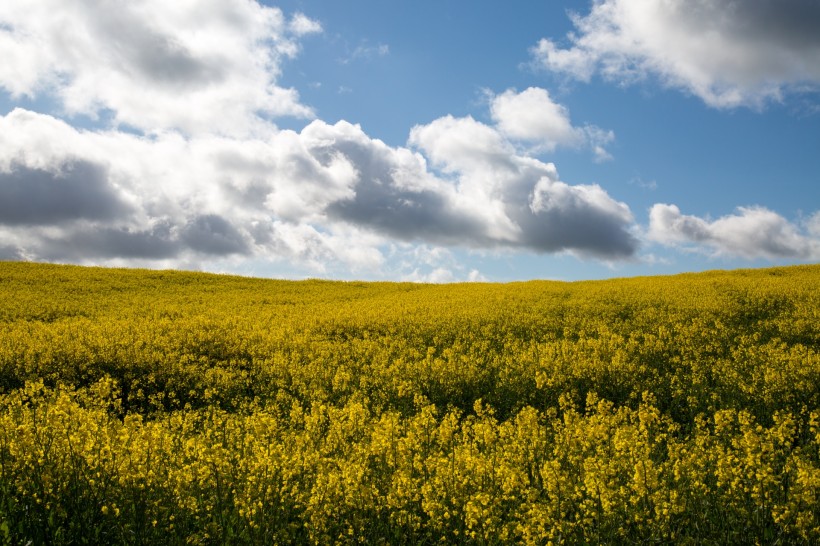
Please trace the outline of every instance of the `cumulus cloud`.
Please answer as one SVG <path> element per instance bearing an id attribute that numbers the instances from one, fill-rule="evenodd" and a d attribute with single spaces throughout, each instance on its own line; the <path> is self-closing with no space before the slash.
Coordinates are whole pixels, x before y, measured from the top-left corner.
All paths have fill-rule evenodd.
<path id="1" fill-rule="evenodd" d="M 393 148 L 365 134 L 359 126 L 343 122 L 331 125 L 315 120 L 298 135 L 309 160 L 338 174 L 335 179 L 344 181 L 336 193 L 327 190 L 325 199 L 313 201 L 314 208 L 304 214 L 331 223 L 340 222 L 372 231 L 390 240 L 411 241 L 475 248 L 513 247 L 540 252 L 569 252 L 608 259 L 630 257 L 638 246 L 631 231 L 633 219 L 627 206 L 614 200 L 598 186 L 570 185 L 560 181 L 555 166 L 517 153 L 499 131 L 470 117 L 458 118 L 446 116 L 427 124 L 413 127 L 408 141 L 411 148 Z"/>
<path id="2" fill-rule="evenodd" d="M 655 204 L 650 211 L 649 239 L 668 245 L 692 245 L 696 249 L 705 247 L 719 255 L 737 256 L 750 259 L 759 258 L 775 259 L 782 258 L 820 260 L 820 237 L 813 231 L 811 221 L 806 232 L 773 211 L 760 207 L 740 207 L 735 214 L 724 216 L 711 222 L 695 216 L 682 214 L 677 206 L 666 204 Z"/>
<path id="3" fill-rule="evenodd" d="M 384 263 L 382 247 L 391 241 L 480 249 L 508 248 L 539 252 L 566 252 L 609 260 L 632 257 L 638 246 L 630 210 L 596 185 L 570 185 L 560 180 L 555 165 L 519 154 L 498 130 L 469 118 L 444 117 L 412 129 L 408 147 L 391 147 L 367 135 L 357 124 L 314 121 L 300 132 L 272 130 L 265 139 L 240 139 L 211 135 L 184 138 L 173 132 L 150 137 L 113 131 L 78 130 L 53 117 L 17 109 L 0 119 L 0 225 L 9 235 L 8 242 L 36 259 L 80 261 L 117 259 L 190 261 L 235 256 L 299 261 L 316 270 L 332 262 L 356 270 Z"/>
<path id="4" fill-rule="evenodd" d="M 295 264 L 310 271 L 362 271 L 385 267 L 387 249 L 394 243 L 477 249 L 508 249 L 542 253 L 561 252 L 607 260 L 629 259 L 639 247 L 631 211 L 596 185 L 571 185 L 561 180 L 554 165 L 535 158 L 532 151 L 587 144 L 601 158 L 613 134 L 594 127 L 573 127 L 566 109 L 554 102 L 544 89 L 508 90 L 491 101 L 492 125 L 467 117 L 445 116 L 411 129 L 406 146 L 388 146 L 349 122 L 311 121 L 300 131 L 278 129 L 272 120 L 278 115 L 313 116 L 294 90 L 277 85 L 284 60 L 297 55 L 303 36 L 322 31 L 320 24 L 301 14 L 290 16 L 252 0 L 215 0 L 116 2 L 10 0 L 0 3 L 0 87 L 14 97 L 28 96 L 56 104 L 60 118 L 19 108 L 0 117 L 0 256 L 119 265 L 172 266 L 245 260 Z M 418 269 L 428 279 L 466 278 L 471 275 L 450 264 L 436 263 Z M 76 114 L 107 119 L 92 130 L 74 127 Z M 388 47 L 358 50 L 356 56 L 387 55 Z"/>
<path id="5" fill-rule="evenodd" d="M 349 251 L 356 233 L 322 234 L 310 229 L 291 229 L 286 222 L 310 222 L 329 201 L 347 195 L 346 185 L 352 183 L 352 171 L 347 162 L 332 160 L 324 165 L 310 155 L 300 141 L 299 134 L 291 131 L 274 132 L 265 140 L 205 136 L 185 139 L 174 133 L 148 137 L 111 131 L 80 131 L 53 117 L 18 109 L 0 118 L 0 224 L 4 241 L 9 241 L 35 259 L 81 261 L 102 261 L 118 258 L 140 260 L 179 260 L 187 262 L 233 255 L 264 256 L 285 260 L 296 258 L 311 264 L 317 258 L 303 247 L 319 247 L 329 260 L 355 267 L 358 259 L 373 264 L 372 253 Z M 287 201 L 302 188 L 306 201 Z M 292 210 L 277 216 L 284 203 L 293 205 Z M 325 199 L 309 200 L 321 192 Z"/>
<path id="6" fill-rule="evenodd" d="M 276 85 L 283 60 L 295 55 L 299 48 L 298 37 L 321 30 L 321 26 L 300 13 L 288 20 L 279 9 L 264 6 L 252 0 L 172 2 L 149 0 L 138 2 L 85 2 L 81 0 L 67 0 L 55 3 L 47 0 L 4 0 L 0 5 L 0 48 L 4 57 L 0 67 L 0 85 L 14 97 L 52 95 L 68 115 L 84 114 L 95 118 L 102 110 L 111 113 L 115 124 L 130 126 L 147 132 L 173 128 L 189 133 L 212 132 L 241 135 L 259 129 L 261 122 L 258 114 L 313 117 L 313 110 L 300 103 L 297 91 Z"/>
<path id="7" fill-rule="evenodd" d="M 627 205 L 611 198 L 599 185 L 569 185 L 560 180 L 555 166 L 528 156 L 518 155 L 500 132 L 469 117 L 457 118 L 447 116 L 424 126 L 417 126 L 412 130 L 409 142 L 420 149 L 445 173 L 453 175 L 459 201 L 469 210 L 477 210 L 476 205 L 482 203 L 485 232 L 473 232 L 485 239 L 475 241 L 477 246 L 505 245 L 543 252 L 571 251 L 577 254 L 609 259 L 627 258 L 636 251 L 638 243 L 632 232 L 633 217 Z"/>
<path id="8" fill-rule="evenodd" d="M 458 196 L 448 183 L 438 180 L 427 172 L 425 161 L 421 156 L 403 148 L 390 148 L 381 142 L 370 139 L 358 126 L 342 123 L 332 126 L 315 123 L 303 133 L 308 140 L 312 154 L 324 163 L 341 154 L 356 169 L 357 178 L 352 195 L 329 204 L 326 210 L 328 218 L 368 227 L 393 239 L 406 240 L 422 240 L 444 244 L 468 244 L 473 239 L 481 239 L 484 225 L 480 210 L 469 210 L 460 204 Z"/>
<path id="9" fill-rule="evenodd" d="M 546 89 L 531 87 L 520 93 L 510 89 L 492 98 L 490 110 L 493 118 L 501 132 L 512 138 L 542 142 L 551 150 L 558 144 L 578 145 L 583 137 L 582 132 L 571 124 L 568 110 L 563 106 L 554 102 Z"/>
<path id="10" fill-rule="evenodd" d="M 612 158 L 604 147 L 614 141 L 614 133 L 592 125 L 578 127 L 573 125 L 567 108 L 553 101 L 546 89 L 531 87 L 519 93 L 513 89 L 509 89 L 498 95 L 491 96 L 490 105 L 490 112 L 499 132 L 509 139 L 528 142 L 533 145 L 533 151 L 553 151 L 557 146 L 570 147 L 580 147 L 585 145 L 592 149 L 596 161 L 604 161 Z"/>
<path id="11" fill-rule="evenodd" d="M 683 89 L 715 107 L 760 106 L 771 100 L 780 100 L 788 91 L 810 89 L 817 91 L 820 77 L 820 4 L 814 0 L 747 0 L 739 3 L 720 0 L 671 0 L 660 2 L 653 0 L 595 0 L 589 14 L 571 16 L 577 31 L 567 35 L 567 48 L 551 39 L 542 39 L 532 50 L 536 65 L 586 81 L 597 73 L 610 80 L 627 84 L 654 75 L 666 86 Z"/>

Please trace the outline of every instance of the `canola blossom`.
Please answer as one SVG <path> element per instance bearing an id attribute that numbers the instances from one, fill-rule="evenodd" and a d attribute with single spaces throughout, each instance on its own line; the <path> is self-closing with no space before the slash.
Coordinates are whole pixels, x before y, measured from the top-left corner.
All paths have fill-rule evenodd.
<path id="1" fill-rule="evenodd" d="M 820 265 L 571 283 L 551 282 L 440 285 L 267 280 L 181 272 L 125 270 L 0 262 L 0 544 L 630 544 L 635 543 L 818 544 L 820 537 Z"/>

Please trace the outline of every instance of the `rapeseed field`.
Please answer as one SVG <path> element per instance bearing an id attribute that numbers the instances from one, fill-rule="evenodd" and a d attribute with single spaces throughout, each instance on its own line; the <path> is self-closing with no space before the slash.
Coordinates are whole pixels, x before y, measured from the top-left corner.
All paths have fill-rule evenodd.
<path id="1" fill-rule="evenodd" d="M 266 280 L 181 272 L 124 270 L 0 262 L 0 544 L 123 544 L 818 544 L 820 533 L 820 265 L 571 283 L 543 282 L 438 285 Z"/>

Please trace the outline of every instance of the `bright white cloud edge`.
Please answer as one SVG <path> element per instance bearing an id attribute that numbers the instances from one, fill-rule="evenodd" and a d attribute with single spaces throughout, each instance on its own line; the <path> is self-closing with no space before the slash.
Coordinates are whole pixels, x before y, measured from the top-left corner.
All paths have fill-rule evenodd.
<path id="1" fill-rule="evenodd" d="M 0 85 L 14 97 L 52 95 L 67 116 L 86 115 L 94 118 L 105 111 L 113 116 L 113 123 L 148 132 L 173 128 L 188 134 L 209 133 L 244 135 L 267 131 L 265 116 L 314 117 L 313 110 L 300 102 L 297 90 L 276 85 L 283 61 L 298 54 L 300 37 L 321 31 L 321 25 L 300 13 L 288 19 L 278 8 L 266 7 L 252 0 L 225 2 L 168 2 L 164 0 L 91 3 L 74 0 L 55 2 L 44 0 L 4 0 L 0 5 L 0 50 L 5 60 L 0 65 Z"/>
<path id="2" fill-rule="evenodd" d="M 573 126 L 568 109 L 554 101 L 545 88 L 531 87 L 519 93 L 514 89 L 509 89 L 498 95 L 494 95 L 487 90 L 490 100 L 490 112 L 499 132 L 511 140 L 530 143 L 532 152 L 552 152 L 557 146 L 574 148 L 588 146 L 593 152 L 595 161 L 601 162 L 614 159 L 605 147 L 613 142 L 615 138 L 614 132 L 589 124 L 583 127 Z"/>
<path id="3" fill-rule="evenodd" d="M 775 212 L 762 207 L 739 207 L 736 212 L 711 221 L 691 215 L 682 214 L 677 206 L 668 204 L 656 204 L 650 209 L 648 239 L 665 245 L 689 247 L 700 252 L 707 252 L 717 256 L 731 256 L 749 259 L 767 259 L 774 260 L 786 258 L 805 260 L 820 260 L 820 231 L 817 227 L 820 222 L 820 211 L 816 213 L 807 220 L 803 229 Z"/>
<path id="4" fill-rule="evenodd" d="M 820 35 L 817 31 L 817 22 L 820 18 L 820 4 L 811 0 L 757 0 L 750 2 L 728 2 L 721 0 L 669 0 L 662 2 L 651 0 L 596 0 L 587 15 L 573 14 L 572 19 L 577 30 L 566 37 L 567 48 L 553 38 L 544 38 L 531 50 L 536 66 L 587 82 L 597 73 L 606 79 L 627 84 L 653 76 L 669 87 L 682 89 L 698 97 L 711 106 L 721 108 L 744 106 L 759 108 L 771 101 L 781 101 L 788 92 L 817 91 L 820 87 Z"/>

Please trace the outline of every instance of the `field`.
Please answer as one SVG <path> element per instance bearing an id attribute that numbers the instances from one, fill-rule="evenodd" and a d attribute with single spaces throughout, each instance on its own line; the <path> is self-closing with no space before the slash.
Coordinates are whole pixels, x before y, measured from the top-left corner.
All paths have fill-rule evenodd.
<path id="1" fill-rule="evenodd" d="M 820 265 L 572 283 L 546 282 L 441 285 L 265 280 L 191 273 L 104 269 L 0 262 L 0 544 L 576 544 L 581 543 L 818 544 L 820 534 Z"/>

